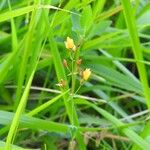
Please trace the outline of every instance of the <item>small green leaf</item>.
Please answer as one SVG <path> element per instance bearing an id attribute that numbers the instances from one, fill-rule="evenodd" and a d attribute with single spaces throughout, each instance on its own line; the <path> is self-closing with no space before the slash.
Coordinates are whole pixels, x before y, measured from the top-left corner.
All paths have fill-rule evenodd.
<path id="1" fill-rule="evenodd" d="M 81 33 L 80 19 L 80 16 L 75 14 L 74 14 L 71 15 L 72 25 L 72 30 L 76 32 L 80 32 Z"/>
<path id="2" fill-rule="evenodd" d="M 81 26 L 83 30 L 84 34 L 85 35 L 87 31 L 88 31 L 91 26 L 93 22 L 92 14 L 92 10 L 90 6 L 86 6 L 83 10 L 81 18 L 80 22 L 81 20 Z"/>

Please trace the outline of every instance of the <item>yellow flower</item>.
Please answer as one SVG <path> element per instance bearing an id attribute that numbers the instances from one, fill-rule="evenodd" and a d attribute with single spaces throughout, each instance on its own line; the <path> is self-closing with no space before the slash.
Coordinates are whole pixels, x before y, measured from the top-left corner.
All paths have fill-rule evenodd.
<path id="1" fill-rule="evenodd" d="M 73 39 L 72 39 L 69 37 L 68 36 L 66 42 L 65 40 L 65 45 L 67 49 L 75 49 L 75 47 Z"/>
<path id="2" fill-rule="evenodd" d="M 90 78 L 91 73 L 90 69 L 86 69 L 82 72 L 82 76 L 83 80 L 86 80 L 84 81 L 88 80 L 89 76 Z"/>

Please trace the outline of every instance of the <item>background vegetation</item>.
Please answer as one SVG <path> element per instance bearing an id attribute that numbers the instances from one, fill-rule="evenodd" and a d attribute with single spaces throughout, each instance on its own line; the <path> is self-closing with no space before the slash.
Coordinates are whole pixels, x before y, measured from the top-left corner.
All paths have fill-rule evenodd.
<path id="1" fill-rule="evenodd" d="M 150 62 L 150 18 L 150 4 L 149 0 L 66 0 L 1 0 L 0 3 L 0 149 L 5 150 L 41 149 L 46 150 L 80 149 L 83 150 L 87 149 L 94 150 L 98 149 L 111 150 L 139 150 L 141 149 L 148 150 L 150 146 L 150 124 L 149 119 L 150 99 L 149 78 L 150 72 L 149 68 Z M 79 59 L 83 59 L 80 67 L 81 71 L 87 68 L 91 69 L 92 73 L 89 79 L 80 87 L 81 76 L 80 71 L 76 74 L 77 67 L 76 63 Z M 66 49 L 64 42 L 68 36 L 73 39 L 77 48 L 76 52 L 71 52 Z M 72 63 L 71 72 L 62 64 L 64 59 Z M 60 87 L 63 80 L 65 85 Z M 73 61 L 69 58 L 73 56 Z"/>

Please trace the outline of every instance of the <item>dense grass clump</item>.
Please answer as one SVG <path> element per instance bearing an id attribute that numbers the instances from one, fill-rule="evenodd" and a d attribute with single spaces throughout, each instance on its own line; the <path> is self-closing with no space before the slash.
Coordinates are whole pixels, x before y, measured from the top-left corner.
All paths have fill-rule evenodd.
<path id="1" fill-rule="evenodd" d="M 150 146 L 149 136 L 150 132 L 149 112 L 150 106 L 150 90 L 149 86 L 150 74 L 149 68 L 150 52 L 150 23 L 149 19 L 150 13 L 150 0 L 70 0 L 0 0 L 0 149 L 5 150 L 57 150 L 87 150 L 85 149 L 94 150 L 100 149 L 109 150 L 148 150 Z"/>

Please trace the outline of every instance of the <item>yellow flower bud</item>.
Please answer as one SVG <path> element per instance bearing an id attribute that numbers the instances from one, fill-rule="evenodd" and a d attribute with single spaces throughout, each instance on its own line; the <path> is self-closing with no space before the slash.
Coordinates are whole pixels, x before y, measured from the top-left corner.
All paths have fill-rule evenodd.
<path id="1" fill-rule="evenodd" d="M 89 76 L 90 78 L 91 73 L 90 69 L 86 69 L 82 72 L 82 76 L 83 80 L 86 80 L 84 81 L 88 80 Z"/>
<path id="2" fill-rule="evenodd" d="M 67 49 L 71 49 L 75 48 L 74 42 L 73 39 L 72 39 L 69 37 L 68 36 L 66 42 L 65 40 L 65 45 Z"/>

